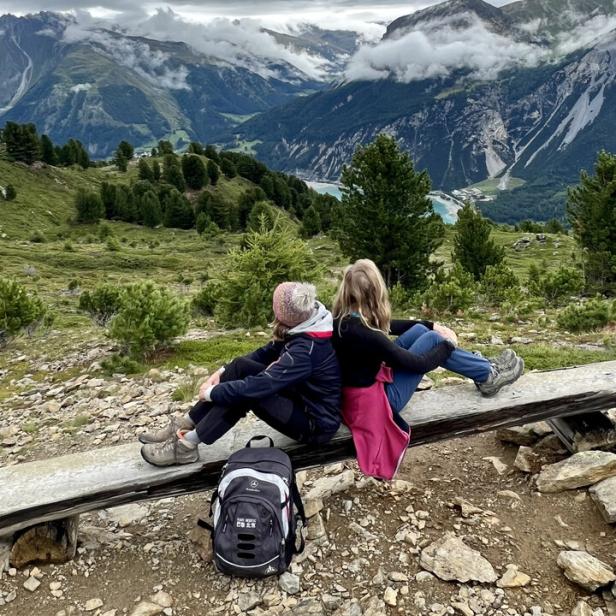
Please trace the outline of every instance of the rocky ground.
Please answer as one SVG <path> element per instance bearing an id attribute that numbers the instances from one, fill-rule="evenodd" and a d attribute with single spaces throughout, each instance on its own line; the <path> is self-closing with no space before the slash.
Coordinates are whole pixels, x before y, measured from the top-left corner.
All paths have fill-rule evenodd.
<path id="1" fill-rule="evenodd" d="M 206 510 L 208 495 L 202 494 L 94 512 L 81 517 L 77 559 L 64 565 L 31 566 L 21 571 L 9 568 L 0 579 L 0 612 L 18 616 L 64 616 L 86 614 L 97 616 L 197 615 L 209 614 L 377 616 L 397 614 L 485 616 L 611 616 L 616 613 L 616 601 L 611 590 L 616 545 L 614 532 L 584 487 L 616 473 L 616 456 L 593 453 L 569 459 L 545 424 L 526 429 L 455 440 L 410 450 L 397 480 L 387 484 L 362 477 L 354 463 L 340 464 L 301 474 L 302 489 L 311 517 L 307 550 L 284 576 L 260 581 L 238 580 L 219 575 L 207 558 L 207 539 L 195 526 L 195 518 Z M 203 369 L 152 370 L 143 377 L 101 376 L 97 364 L 108 350 L 101 342 L 70 350 L 70 340 L 61 360 L 36 356 L 37 371 L 23 372 L 9 384 L 13 393 L 0 402 L 0 461 L 3 465 L 131 440 L 149 424 L 162 424 L 169 413 L 184 410 L 188 402 L 173 401 L 174 391 L 203 377 Z M 16 353 L 11 354 L 5 370 L 33 360 Z M 538 475 L 541 465 L 551 465 L 565 459 L 570 466 L 549 466 Z"/>

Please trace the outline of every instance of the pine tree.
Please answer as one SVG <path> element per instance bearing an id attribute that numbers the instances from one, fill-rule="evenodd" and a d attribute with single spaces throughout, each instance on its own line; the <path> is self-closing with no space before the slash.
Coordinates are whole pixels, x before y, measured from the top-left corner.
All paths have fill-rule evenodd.
<path id="1" fill-rule="evenodd" d="M 598 155 L 593 176 L 582 170 L 579 186 L 569 190 L 567 212 L 576 240 L 583 250 L 586 281 L 590 291 L 616 293 L 616 155 L 602 150 Z"/>
<path id="2" fill-rule="evenodd" d="M 144 225 L 148 227 L 154 228 L 162 223 L 162 209 L 157 195 L 152 191 L 147 191 L 139 199 L 138 204 L 139 202 L 140 217 Z"/>
<path id="3" fill-rule="evenodd" d="M 186 185 L 178 159 L 174 154 L 165 156 L 163 164 L 163 180 L 167 183 L 175 187 L 179 191 L 183 193 L 186 189 Z"/>
<path id="4" fill-rule="evenodd" d="M 2 132 L 2 140 L 5 144 L 8 157 L 10 160 L 17 161 L 30 165 L 40 157 L 40 141 L 34 124 L 25 124 L 21 125 L 13 122 L 7 122 Z"/>
<path id="5" fill-rule="evenodd" d="M 200 143 L 196 142 L 191 142 L 189 145 L 187 152 L 190 153 L 195 154 L 201 156 L 205 154 L 204 149 L 202 145 Z"/>
<path id="6" fill-rule="evenodd" d="M 216 149 L 213 145 L 207 145 L 205 149 L 205 155 L 209 160 L 213 160 L 214 162 L 218 163 L 220 159 L 220 155 Z"/>
<path id="7" fill-rule="evenodd" d="M 210 183 L 214 186 L 216 185 L 220 176 L 220 170 L 217 164 L 213 160 L 209 160 L 207 166 L 207 173 L 209 177 Z"/>
<path id="8" fill-rule="evenodd" d="M 427 172 L 416 172 L 409 156 L 401 151 L 394 138 L 381 134 L 371 145 L 357 148 L 350 166 L 344 168 L 342 174 L 342 198 L 337 226 L 338 240 L 342 250 L 350 259 L 371 258 L 381 269 L 389 286 L 397 282 L 409 289 L 424 288 L 429 276 L 438 265 L 431 261 L 431 256 L 443 241 L 444 225 L 440 217 L 434 213 L 431 201 L 428 197 L 431 184 Z"/>
<path id="9" fill-rule="evenodd" d="M 276 220 L 276 213 L 273 207 L 266 201 L 257 201 L 254 205 L 247 220 L 246 227 L 246 231 L 258 231 L 261 229 L 271 229 L 274 227 Z"/>
<path id="10" fill-rule="evenodd" d="M 159 182 L 161 178 L 161 169 L 158 160 L 154 160 L 152 165 L 153 181 L 155 182 Z"/>
<path id="11" fill-rule="evenodd" d="M 304 213 L 300 231 L 302 236 L 306 238 L 313 237 L 321 231 L 321 222 L 319 214 L 314 206 L 310 206 Z"/>
<path id="12" fill-rule="evenodd" d="M 13 201 L 17 197 L 17 193 L 16 190 L 12 184 L 7 184 L 7 185 L 4 190 L 4 197 L 6 201 Z"/>
<path id="13" fill-rule="evenodd" d="M 129 187 L 122 184 L 116 185 L 115 214 L 115 218 L 116 218 L 125 222 L 135 222 L 138 218 L 138 213 L 133 194 Z"/>
<path id="14" fill-rule="evenodd" d="M 164 203 L 164 210 L 163 221 L 165 227 L 188 229 L 193 228 L 195 223 L 194 212 L 191 205 L 184 196 L 178 190 L 172 190 L 167 196 Z"/>
<path id="15" fill-rule="evenodd" d="M 120 171 L 125 172 L 127 171 L 128 163 L 132 158 L 134 154 L 134 150 L 133 146 L 129 143 L 124 140 L 119 143 L 114 155 L 114 162 L 117 166 Z"/>
<path id="16" fill-rule="evenodd" d="M 77 221 L 83 223 L 94 223 L 105 216 L 105 211 L 100 196 L 96 193 L 88 191 L 84 189 L 79 189 L 75 198 L 75 205 L 77 212 Z"/>
<path id="17" fill-rule="evenodd" d="M 51 165 L 57 165 L 58 161 L 54 145 L 50 138 L 45 134 L 41 136 L 41 158 L 44 163 Z"/>
<path id="18" fill-rule="evenodd" d="M 112 219 L 116 217 L 116 186 L 108 182 L 102 182 L 100 189 L 100 196 L 105 212 L 105 218 Z"/>
<path id="19" fill-rule="evenodd" d="M 504 249 L 496 245 L 490 237 L 492 228 L 490 223 L 487 219 L 483 218 L 473 205 L 468 203 L 458 211 L 458 219 L 454 227 L 455 231 L 454 240 L 454 250 L 452 256 L 453 260 L 458 263 L 478 281 L 484 274 L 488 266 L 494 266 L 500 264 L 504 258 Z"/>
<path id="20" fill-rule="evenodd" d="M 150 182 L 154 182 L 154 174 L 152 170 L 147 162 L 144 158 L 140 158 L 138 165 L 138 175 L 140 180 L 146 180 Z"/>
<path id="21" fill-rule="evenodd" d="M 158 144 L 158 151 L 160 156 L 173 155 L 174 153 L 173 146 L 170 141 L 162 140 Z"/>
<path id="22" fill-rule="evenodd" d="M 220 168 L 223 174 L 229 179 L 231 179 L 237 176 L 237 170 L 233 162 L 229 158 L 225 157 L 221 159 Z"/>
<path id="23" fill-rule="evenodd" d="M 182 170 L 187 186 L 195 190 L 200 190 L 207 184 L 208 176 L 205 165 L 201 157 L 194 154 L 190 154 L 182 156 Z"/>

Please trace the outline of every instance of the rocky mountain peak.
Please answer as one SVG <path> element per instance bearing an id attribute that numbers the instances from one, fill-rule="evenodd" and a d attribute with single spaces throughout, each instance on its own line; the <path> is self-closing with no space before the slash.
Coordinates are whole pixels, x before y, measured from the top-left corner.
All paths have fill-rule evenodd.
<path id="1" fill-rule="evenodd" d="M 408 31 L 425 27 L 429 28 L 434 27 L 434 22 L 446 21 L 454 28 L 467 28 L 474 19 L 479 19 L 491 30 L 498 32 L 505 32 L 511 25 L 509 17 L 499 8 L 493 6 L 483 0 L 448 0 L 441 3 L 399 18 L 393 21 L 387 29 L 384 38 L 397 38 L 403 35 Z"/>

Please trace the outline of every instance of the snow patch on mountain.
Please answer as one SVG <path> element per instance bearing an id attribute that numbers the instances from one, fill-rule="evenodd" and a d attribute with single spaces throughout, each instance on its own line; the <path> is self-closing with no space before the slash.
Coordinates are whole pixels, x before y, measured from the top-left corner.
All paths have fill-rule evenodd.
<path id="1" fill-rule="evenodd" d="M 33 65 L 32 59 L 29 55 L 20 45 L 15 36 L 11 36 L 11 41 L 23 55 L 26 60 L 27 64 L 22 73 L 19 84 L 15 93 L 8 103 L 5 107 L 0 107 L 0 116 L 12 109 L 19 101 L 27 91 L 32 77 Z"/>

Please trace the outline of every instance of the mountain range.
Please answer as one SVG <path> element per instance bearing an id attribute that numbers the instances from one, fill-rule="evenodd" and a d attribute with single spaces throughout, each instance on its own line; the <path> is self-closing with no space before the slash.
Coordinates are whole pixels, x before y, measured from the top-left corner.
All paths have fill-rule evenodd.
<path id="1" fill-rule="evenodd" d="M 80 139 L 94 157 L 109 157 L 119 140 L 125 139 L 139 146 L 152 145 L 162 138 L 169 138 L 179 146 L 193 139 L 207 142 L 216 134 L 255 114 L 271 109 L 301 94 L 311 93 L 323 87 L 327 81 L 308 74 L 287 60 L 274 57 L 261 57 L 235 44 L 232 59 L 212 55 L 184 42 L 158 40 L 96 25 L 83 27 L 69 17 L 48 12 L 24 17 L 0 16 L 0 82 L 6 87 L 0 88 L 0 121 L 34 122 L 41 133 L 48 133 L 54 141 L 63 142 L 72 137 Z M 319 30 L 313 26 L 300 36 L 263 31 L 248 34 L 265 37 L 263 41 L 289 51 L 288 56 L 316 58 L 334 72 L 343 70 L 344 61 L 356 48 L 358 41 L 356 33 Z M 226 41 L 217 41 L 218 46 L 224 53 Z"/>
<path id="2" fill-rule="evenodd" d="M 616 151 L 616 133 L 613 129 L 616 111 L 616 4 L 614 0 L 519 0 L 499 8 L 480 0 L 450 0 L 393 20 L 377 43 L 366 44 L 356 32 L 306 26 L 299 32 L 278 32 L 262 29 L 249 34 L 259 43 L 250 47 L 239 45 L 202 46 L 195 37 L 179 42 L 155 36 L 157 31 L 137 33 L 96 23 L 85 27 L 68 17 L 47 13 L 20 18 L 8 15 L 0 18 L 0 82 L 9 86 L 0 90 L 0 121 L 34 122 L 57 141 L 78 137 L 95 157 L 107 157 L 122 138 L 144 147 L 168 137 L 179 146 L 193 139 L 252 151 L 269 166 L 313 179 L 336 180 L 356 148 L 383 132 L 394 135 L 420 168 L 428 168 L 435 188 L 451 190 L 492 178 L 505 190 L 512 177 L 527 183 L 509 194 L 527 193 L 548 200 L 577 178 L 581 168 L 590 168 L 600 147 Z M 537 217 L 562 213 L 562 198 L 558 205 L 537 205 Z"/>

